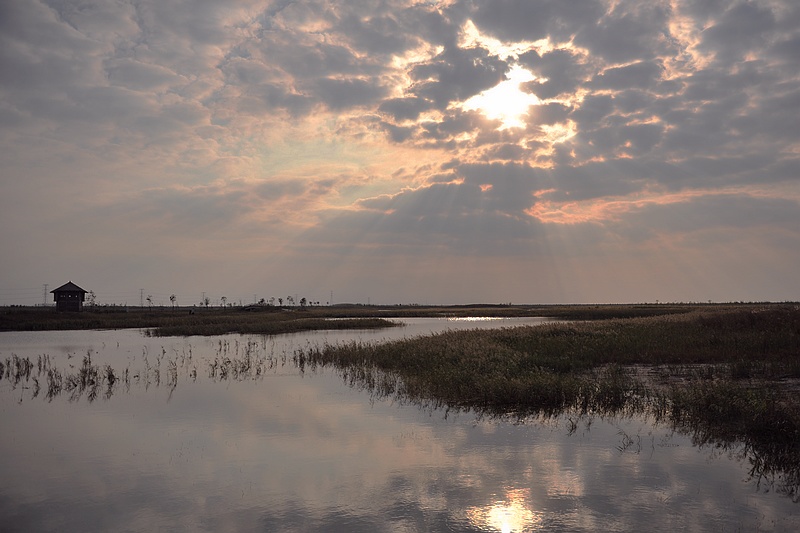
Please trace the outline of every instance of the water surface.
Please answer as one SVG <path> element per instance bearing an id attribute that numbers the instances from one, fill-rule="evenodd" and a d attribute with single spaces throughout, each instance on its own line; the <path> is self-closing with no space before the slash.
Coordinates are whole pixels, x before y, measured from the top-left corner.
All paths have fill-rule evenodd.
<path id="1" fill-rule="evenodd" d="M 368 392 L 347 387 L 333 370 L 300 371 L 290 362 L 294 349 L 311 344 L 352 340 L 370 342 L 446 329 L 516 325 L 522 321 L 410 319 L 406 327 L 379 331 L 317 332 L 269 337 L 230 335 L 220 337 L 149 338 L 136 331 L 0 333 L 0 358 L 49 356 L 52 366 L 76 373 L 87 352 L 95 363 L 140 376 L 89 402 L 86 395 L 34 396 L 30 383 L 0 382 L 0 528 L 4 531 L 151 531 L 155 530 L 344 532 L 403 531 L 793 531 L 800 530 L 797 504 L 748 478 L 748 464 L 738 459 L 738 451 L 694 447 L 690 439 L 640 418 L 527 420 L 522 423 L 483 419 L 471 413 L 447 413 L 372 397 Z M 274 363 L 260 372 L 225 377 L 210 376 L 210 361 L 241 356 L 247 351 Z M 166 379 L 170 360 L 180 369 L 176 384 Z"/>

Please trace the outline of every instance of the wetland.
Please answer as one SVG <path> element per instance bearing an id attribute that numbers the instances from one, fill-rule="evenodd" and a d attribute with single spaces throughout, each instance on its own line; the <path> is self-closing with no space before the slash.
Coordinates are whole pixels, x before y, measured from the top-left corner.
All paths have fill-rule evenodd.
<path id="1" fill-rule="evenodd" d="M 433 317 L 417 310 L 380 316 L 395 325 L 387 328 L 329 329 L 277 334 L 156 335 L 152 323 L 133 329 L 0 332 L 0 421 L 4 428 L 0 516 L 10 530 L 136 530 L 169 529 L 287 531 L 572 531 L 649 529 L 790 531 L 798 528 L 798 424 L 797 391 L 800 313 L 793 305 L 670 308 L 667 313 L 596 308 L 545 319 L 499 307 L 478 317 L 452 309 Z M 369 318 L 359 308 L 320 318 L 332 323 Z"/>

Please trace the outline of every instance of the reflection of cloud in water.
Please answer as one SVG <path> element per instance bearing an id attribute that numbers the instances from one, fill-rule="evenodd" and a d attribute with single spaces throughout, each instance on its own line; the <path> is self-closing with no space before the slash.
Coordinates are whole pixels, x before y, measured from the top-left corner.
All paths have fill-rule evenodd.
<path id="1" fill-rule="evenodd" d="M 511 489 L 506 492 L 505 498 L 483 507 L 471 507 L 466 513 L 470 523 L 481 530 L 498 531 L 505 533 L 528 531 L 535 529 L 542 524 L 542 513 L 529 510 L 530 491 L 526 489 Z"/>

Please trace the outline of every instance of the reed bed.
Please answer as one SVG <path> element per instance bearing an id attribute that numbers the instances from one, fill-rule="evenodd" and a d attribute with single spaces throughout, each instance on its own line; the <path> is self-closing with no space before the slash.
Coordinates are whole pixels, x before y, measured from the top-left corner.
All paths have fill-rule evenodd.
<path id="1" fill-rule="evenodd" d="M 144 348 L 137 368 L 116 369 L 107 364 L 99 365 L 94 362 L 92 352 L 88 351 L 83 357 L 80 365 L 66 370 L 60 367 L 46 354 L 39 355 L 36 360 L 14 354 L 0 361 L 0 381 L 5 380 L 15 389 L 30 391 L 30 400 L 42 395 L 48 401 L 65 394 L 71 402 L 84 398 L 91 403 L 101 397 L 108 399 L 121 389 L 129 393 L 132 386 L 143 386 L 146 390 L 151 387 L 165 387 L 172 393 L 180 381 L 196 382 L 199 374 L 205 374 L 211 381 L 233 381 L 256 380 L 289 364 L 303 368 L 299 362 L 298 353 L 274 353 L 265 335 L 260 341 L 248 341 L 220 339 L 212 357 L 195 358 L 191 347 L 169 353 L 163 348 L 154 355 Z"/>
<path id="2" fill-rule="evenodd" d="M 549 405 L 556 391 L 563 391 L 564 398 L 576 398 L 593 390 L 585 382 L 596 383 L 599 370 L 642 365 L 657 368 L 669 375 L 694 365 L 705 365 L 706 378 L 738 380 L 745 378 L 800 378 L 800 311 L 791 306 L 720 313 L 696 312 L 690 314 L 582 323 L 564 323 L 493 330 L 452 331 L 416 339 L 405 339 L 377 345 L 355 344 L 315 348 L 302 355 L 309 363 L 340 367 L 367 366 L 398 374 L 412 393 L 440 398 L 445 402 L 499 410 L 515 406 L 538 406 L 540 398 Z"/>
<path id="3" fill-rule="evenodd" d="M 550 416 L 570 412 L 579 416 L 643 414 L 695 436 L 698 443 L 726 448 L 741 446 L 759 463 L 758 476 L 780 476 L 782 490 L 797 500 L 800 483 L 800 399 L 797 394 L 800 375 L 800 309 L 796 306 L 775 306 L 717 311 L 702 310 L 665 316 L 490 330 L 453 331 L 416 339 L 400 340 L 378 345 L 351 344 L 310 348 L 299 356 L 305 365 L 336 367 L 350 384 L 359 383 L 377 395 L 451 409 L 467 409 L 494 416 Z"/>

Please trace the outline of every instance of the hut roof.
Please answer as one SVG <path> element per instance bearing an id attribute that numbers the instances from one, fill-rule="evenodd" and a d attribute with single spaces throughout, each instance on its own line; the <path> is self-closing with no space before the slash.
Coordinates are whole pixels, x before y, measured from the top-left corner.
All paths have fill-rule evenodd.
<path id="1" fill-rule="evenodd" d="M 74 284 L 71 280 L 69 282 L 51 291 L 51 293 L 62 292 L 80 292 L 85 293 L 89 292 Z"/>

